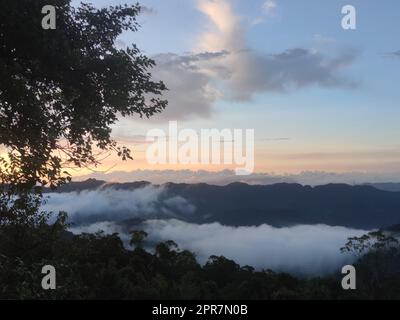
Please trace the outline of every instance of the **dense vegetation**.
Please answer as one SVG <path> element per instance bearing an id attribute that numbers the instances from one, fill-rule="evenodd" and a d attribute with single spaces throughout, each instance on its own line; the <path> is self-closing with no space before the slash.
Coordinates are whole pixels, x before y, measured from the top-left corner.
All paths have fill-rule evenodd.
<path id="1" fill-rule="evenodd" d="M 197 264 L 194 253 L 179 249 L 173 241 L 159 243 L 151 253 L 141 248 L 147 235 L 140 231 L 132 231 L 131 248 L 125 248 L 117 234 L 107 235 L 103 233 L 75 235 L 66 232 L 65 218 L 62 214 L 54 225 L 40 223 L 33 227 L 17 225 L 2 226 L 0 232 L 0 298 L 8 299 L 185 299 L 400 299 L 400 253 L 397 244 L 388 246 L 386 237 L 381 238 L 377 243 L 384 244 L 373 248 L 370 246 L 372 235 L 351 239 L 343 250 L 349 250 L 359 253 L 368 248 L 369 253 L 360 257 L 356 265 L 357 273 L 357 290 L 347 292 L 341 288 L 342 275 L 338 273 L 327 278 L 299 279 L 288 274 L 278 273 L 269 270 L 257 271 L 249 266 L 240 266 L 233 261 L 223 257 L 212 256 L 204 266 Z M 57 271 L 57 290 L 43 290 L 41 286 L 42 275 L 41 270 L 45 264 L 54 265 Z"/>

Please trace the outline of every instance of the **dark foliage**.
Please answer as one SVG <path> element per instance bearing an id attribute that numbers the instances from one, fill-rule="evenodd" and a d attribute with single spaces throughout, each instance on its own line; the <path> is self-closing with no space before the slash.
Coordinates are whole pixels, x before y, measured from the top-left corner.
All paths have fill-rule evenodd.
<path id="1" fill-rule="evenodd" d="M 135 45 L 122 49 L 116 47 L 115 40 L 125 30 L 137 31 L 136 17 L 140 11 L 140 5 L 125 5 L 97 9 L 88 4 L 82 4 L 77 8 L 72 7 L 69 0 L 1 0 L 1 7 L 8 9 L 0 11 L 0 144 L 7 148 L 8 156 L 0 159 L 1 172 L 0 183 L 19 189 L 30 189 L 36 185 L 57 185 L 68 179 L 67 167 L 95 166 L 99 161 L 99 154 L 114 151 L 123 159 L 131 158 L 130 150 L 119 146 L 111 137 L 111 127 L 120 117 L 135 115 L 148 117 L 162 110 L 167 103 L 158 96 L 166 89 L 164 83 L 152 81 L 149 71 L 155 62 L 143 55 Z M 44 16 L 41 11 L 44 5 L 54 5 L 56 9 L 56 30 L 46 30 L 42 28 L 41 21 Z"/>
<path id="2" fill-rule="evenodd" d="M 163 83 L 153 81 L 149 71 L 154 65 L 154 61 L 143 55 L 134 44 L 122 50 L 115 45 L 117 38 L 123 31 L 136 31 L 138 27 L 136 18 L 141 8 L 138 4 L 112 6 L 98 9 L 88 4 L 82 4 L 78 7 L 71 6 L 70 0 L 1 0 L 0 21 L 0 144 L 2 151 L 0 158 L 0 224 L 35 224 L 46 218 L 38 212 L 41 201 L 41 186 L 55 187 L 70 180 L 69 168 L 94 167 L 106 156 L 115 151 L 123 160 L 132 159 L 130 150 L 124 146 L 119 146 L 111 135 L 111 127 L 121 117 L 129 116 L 148 117 L 163 110 L 168 103 L 159 97 L 166 88 Z M 52 4 L 56 10 L 56 29 L 46 30 L 42 29 L 42 7 Z"/>
<path id="3" fill-rule="evenodd" d="M 400 299 L 399 287 L 400 283 L 399 268 L 400 255 L 398 251 L 389 253 L 381 248 L 361 257 L 357 265 L 357 290 L 351 292 L 342 290 L 340 284 L 342 278 L 339 274 L 324 278 L 299 279 L 287 274 L 270 271 L 256 271 L 250 266 L 241 266 L 225 257 L 211 256 L 204 266 L 197 264 L 194 253 L 179 249 L 173 241 L 158 244 L 151 253 L 141 248 L 146 235 L 137 231 L 133 232 L 133 237 L 141 243 L 132 250 L 126 249 L 117 234 L 107 235 L 101 232 L 94 234 L 73 235 L 65 231 L 64 217 L 62 217 L 53 225 L 44 224 L 33 229 L 11 226 L 2 226 L 0 232 L 0 298 L 7 299 L 162 299 L 358 299 Z M 41 287 L 41 268 L 47 264 L 55 265 L 57 272 L 57 289 L 45 291 Z"/>

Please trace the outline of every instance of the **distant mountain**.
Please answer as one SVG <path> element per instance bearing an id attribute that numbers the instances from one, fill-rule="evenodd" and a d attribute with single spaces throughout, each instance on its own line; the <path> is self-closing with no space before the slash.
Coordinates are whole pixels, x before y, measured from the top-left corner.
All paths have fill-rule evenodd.
<path id="1" fill-rule="evenodd" d="M 400 192 L 400 183 L 374 183 L 370 184 L 365 184 L 371 186 L 372 186 L 380 190 L 395 192 Z"/>
<path id="2" fill-rule="evenodd" d="M 280 227 L 297 224 L 324 224 L 368 229 L 392 226 L 400 223 L 400 192 L 392 192 L 379 190 L 371 186 L 353 186 L 342 184 L 331 184 L 313 187 L 296 184 L 250 185 L 242 183 L 235 183 L 225 186 L 216 186 L 205 184 L 182 184 L 168 183 L 163 186 L 168 197 L 181 196 L 187 200 L 196 207 L 195 214 L 183 217 L 187 221 L 201 223 L 219 222 L 226 225 L 239 226 L 267 224 Z M 149 182 L 117 183 L 108 183 L 92 179 L 87 181 L 71 183 L 60 188 L 58 192 L 80 191 L 85 189 L 112 188 L 119 190 L 132 190 L 146 186 Z"/>
<path id="3" fill-rule="evenodd" d="M 44 193 L 55 192 L 59 193 L 70 192 L 79 192 L 85 190 L 95 190 L 101 188 L 101 187 L 108 188 L 112 187 L 118 189 L 122 189 L 126 190 L 130 189 L 141 188 L 152 183 L 144 181 L 125 183 L 112 183 L 101 180 L 98 180 L 91 178 L 84 181 L 72 182 L 62 185 L 55 190 L 52 190 L 48 188 L 45 189 Z"/>

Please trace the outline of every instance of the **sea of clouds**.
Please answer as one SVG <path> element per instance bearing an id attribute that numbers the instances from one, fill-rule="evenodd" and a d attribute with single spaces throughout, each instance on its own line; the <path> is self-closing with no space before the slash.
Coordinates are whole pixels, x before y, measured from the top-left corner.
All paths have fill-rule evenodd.
<path id="1" fill-rule="evenodd" d="M 138 228 L 148 233 L 147 241 L 152 244 L 169 240 L 174 240 L 181 249 L 186 249 L 195 253 L 199 263 L 204 264 L 211 255 L 222 255 L 233 260 L 242 266 L 249 265 L 259 270 L 264 269 L 270 269 L 276 271 L 286 272 L 300 276 L 319 276 L 328 275 L 337 271 L 343 266 L 353 262 L 354 257 L 340 252 L 340 248 L 344 245 L 349 236 L 360 236 L 367 231 L 323 225 L 300 225 L 283 228 L 276 228 L 266 224 L 252 227 L 235 227 L 225 226 L 218 223 L 204 224 L 193 224 L 174 219 L 162 220 L 146 220 Z M 113 222 L 100 222 L 93 224 L 71 228 L 72 232 L 77 234 L 85 232 L 91 233 L 101 230 L 108 234 L 119 233 L 126 246 L 129 241 L 129 235 L 124 227 Z"/>
<path id="2" fill-rule="evenodd" d="M 164 187 L 148 185 L 142 188 L 131 190 L 117 190 L 113 188 L 100 188 L 96 190 L 86 190 L 78 192 L 56 193 L 47 194 L 47 198 L 46 203 L 42 206 L 44 210 L 53 212 L 66 211 L 72 223 L 83 224 L 107 221 L 120 221 L 135 218 L 168 217 L 170 218 L 193 214 L 196 208 L 188 201 L 182 197 L 178 196 L 168 196 Z"/>
<path id="3" fill-rule="evenodd" d="M 122 240 L 128 247 L 129 235 L 127 225 L 123 221 L 140 217 L 139 225 L 132 226 L 132 228 L 145 230 L 148 234 L 148 243 L 156 243 L 168 240 L 174 240 L 181 249 L 187 249 L 195 253 L 199 262 L 204 264 L 210 255 L 221 255 L 234 260 L 241 265 L 250 265 L 260 269 L 270 269 L 276 271 L 281 271 L 303 276 L 317 276 L 329 274 L 336 271 L 346 264 L 352 262 L 352 257 L 341 253 L 340 249 L 346 242 L 348 237 L 364 235 L 367 231 L 336 226 L 318 225 L 300 225 L 281 228 L 277 228 L 266 224 L 258 226 L 234 227 L 222 225 L 218 223 L 198 224 L 182 221 L 185 216 L 195 214 L 196 207 L 183 197 L 169 196 L 164 187 L 150 186 L 133 190 L 116 190 L 112 188 L 102 188 L 97 190 L 65 193 L 57 193 L 49 194 L 44 209 L 56 212 L 64 209 L 68 214 L 72 232 L 77 234 L 85 232 L 93 233 L 102 230 L 106 233 L 119 233 Z"/>

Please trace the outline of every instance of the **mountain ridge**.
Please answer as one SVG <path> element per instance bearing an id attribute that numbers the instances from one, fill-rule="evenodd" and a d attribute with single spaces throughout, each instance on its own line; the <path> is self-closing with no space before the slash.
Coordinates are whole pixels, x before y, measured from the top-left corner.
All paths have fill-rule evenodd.
<path id="1" fill-rule="evenodd" d="M 204 184 L 169 183 L 158 185 L 154 185 L 145 181 L 140 181 L 128 183 L 110 183 L 92 179 L 81 182 L 76 182 L 60 187 L 57 192 L 80 192 L 86 190 L 99 191 L 109 189 L 116 191 L 121 190 L 133 190 L 149 186 L 164 188 L 161 198 L 169 198 L 181 197 L 196 208 L 194 213 L 189 215 L 182 214 L 182 219 L 195 223 L 209 223 L 218 222 L 225 225 L 238 226 L 249 226 L 265 224 L 281 227 L 299 224 L 323 224 L 364 229 L 380 228 L 400 224 L 400 192 L 391 192 L 377 189 L 369 185 L 330 184 L 317 186 L 305 186 L 300 184 L 286 183 L 281 183 L 269 185 L 251 185 L 244 183 L 233 183 L 223 186 Z M 154 218 L 160 218 L 159 213 L 154 213 Z"/>

